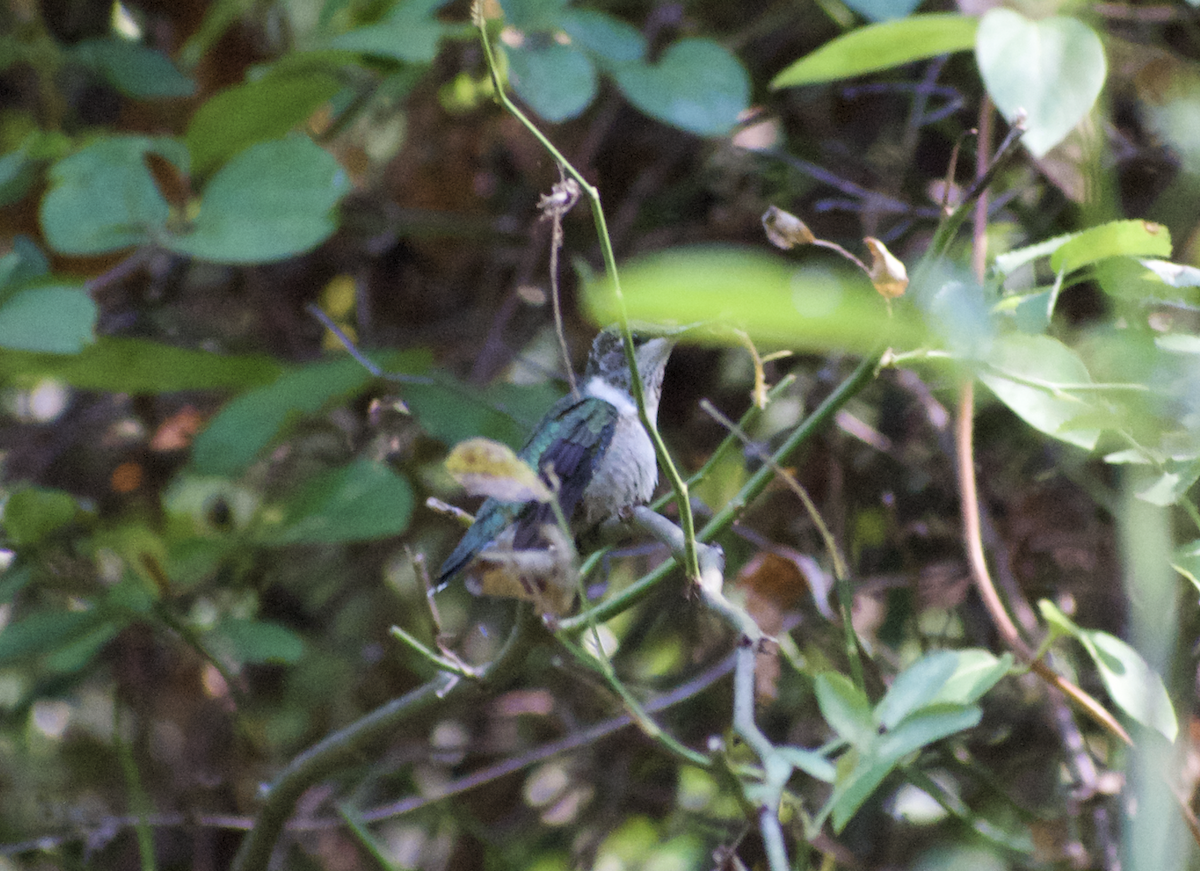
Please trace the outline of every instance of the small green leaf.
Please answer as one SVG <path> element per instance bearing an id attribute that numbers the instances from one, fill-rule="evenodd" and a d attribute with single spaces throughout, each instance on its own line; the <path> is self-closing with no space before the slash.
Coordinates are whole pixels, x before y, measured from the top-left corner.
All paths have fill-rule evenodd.
<path id="1" fill-rule="evenodd" d="M 19 235 L 12 238 L 10 251 L 0 257 L 0 300 L 21 286 L 48 275 L 50 271 L 49 262 L 37 245 L 28 236 Z"/>
<path id="2" fill-rule="evenodd" d="M 63 491 L 39 487 L 30 486 L 18 489 L 9 496 L 3 507 L 3 525 L 11 544 L 21 547 L 33 545 L 72 521 L 78 512 L 77 503 L 71 495 Z"/>
<path id="3" fill-rule="evenodd" d="M 195 82 L 183 74 L 165 55 L 142 44 L 123 39 L 109 37 L 84 40 L 73 47 L 72 54 L 75 60 L 95 69 L 118 91 L 135 99 L 157 99 L 192 96 L 196 89 Z"/>
<path id="4" fill-rule="evenodd" d="M 96 609 L 84 611 L 71 611 L 56 609 L 46 609 L 26 614 L 8 624 L 0 634 L 0 667 L 6 667 L 37 657 L 44 656 L 68 645 L 109 622 L 108 616 Z"/>
<path id="5" fill-rule="evenodd" d="M 164 238 L 163 245 L 178 253 L 219 263 L 259 263 L 283 259 L 312 249 L 333 233 L 337 226 L 334 207 L 349 188 L 347 176 L 332 156 L 303 135 L 252 145 L 225 165 L 205 187 L 199 213 L 189 232 Z"/>
<path id="6" fill-rule="evenodd" d="M 1171 239 L 1169 230 L 1164 226 L 1153 222 L 1140 220 L 1120 220 L 1093 227 L 1076 234 L 1055 250 L 1051 256 L 1050 264 L 1053 271 L 1068 273 L 1109 257 L 1120 256 L 1171 256 Z"/>
<path id="7" fill-rule="evenodd" d="M 978 20 L 972 17 L 948 13 L 913 15 L 899 20 L 859 28 L 833 40 L 785 68 L 769 83 L 772 89 L 811 84 L 858 76 L 945 54 L 969 50 L 974 47 Z"/>
<path id="8" fill-rule="evenodd" d="M 228 356 L 158 344 L 140 339 L 102 337 L 77 354 L 65 355 L 10 351 L 0 354 L 0 383 L 23 377 L 51 377 L 77 388 L 127 393 L 155 393 L 205 389 L 243 388 L 268 382 L 279 375 L 279 364 L 267 357 L 250 355 Z"/>
<path id="9" fill-rule="evenodd" d="M 1072 429 L 1071 420 L 1093 410 L 1084 391 L 1072 392 L 1072 388 L 1084 387 L 1092 382 L 1084 363 L 1073 350 L 1052 337 L 1011 334 L 995 338 L 986 358 L 991 367 L 981 372 L 979 377 L 996 396 L 1034 428 L 1063 441 L 1091 451 L 1099 437 L 1099 429 Z"/>
<path id="10" fill-rule="evenodd" d="M 930 652 L 912 664 L 897 676 L 881 701 L 876 706 L 874 712 L 875 722 L 888 729 L 893 728 L 903 719 L 935 699 L 957 667 L 959 659 L 953 651 L 943 650 Z"/>
<path id="11" fill-rule="evenodd" d="M 525 45 L 505 48 L 508 59 L 509 80 L 516 94 L 539 115 L 549 121 L 556 123 L 576 117 L 591 103 L 597 93 L 598 85 L 595 67 L 587 56 L 571 46 L 530 38 Z"/>
<path id="12" fill-rule="evenodd" d="M 568 3 L 568 0 L 499 0 L 506 24 L 518 30 L 528 32 L 553 30 L 557 28 L 559 20 Z"/>
<path id="13" fill-rule="evenodd" d="M 384 538 L 398 534 L 406 528 L 412 511 L 413 495 L 410 485 L 384 465 L 359 459 L 344 467 L 325 472 L 306 482 L 284 503 L 281 521 L 262 530 L 257 538 L 266 545 L 307 544 L 327 544 Z"/>
<path id="14" fill-rule="evenodd" d="M 304 655 L 304 642 L 296 633 L 278 624 L 259 620 L 230 618 L 221 621 L 207 636 L 214 649 L 220 654 L 240 664 L 261 664 L 270 663 L 291 664 L 296 662 Z"/>
<path id="15" fill-rule="evenodd" d="M 568 35 L 574 45 L 608 63 L 623 63 L 640 61 L 644 58 L 646 51 L 645 39 L 639 30 L 626 22 L 598 10 L 584 9 L 566 9 L 559 18 L 559 25 Z"/>
<path id="16" fill-rule="evenodd" d="M 823 717 L 839 736 L 855 747 L 864 748 L 870 745 L 876 735 L 876 727 L 868 699 L 847 677 L 835 672 L 821 672 L 814 681 L 815 694 Z"/>
<path id="17" fill-rule="evenodd" d="M 98 310 L 85 288 L 77 285 L 56 284 L 29 288 L 15 293 L 0 305 L 0 347 L 36 352 L 63 354 L 77 353 L 94 339 L 94 330 Z"/>
<path id="18" fill-rule="evenodd" d="M 1074 18 L 1056 17 L 1032 21 L 1009 9 L 995 8 L 987 12 L 980 21 L 976 38 L 976 59 L 989 94 L 1005 118 L 1012 122 L 1023 112 L 1027 131 L 1022 141 L 1035 157 L 1041 157 L 1066 137 L 1091 109 L 1104 83 L 1107 70 L 1104 49 L 1099 37 L 1086 25 Z"/>
<path id="19" fill-rule="evenodd" d="M 841 765 L 839 761 L 839 777 L 827 806 L 832 817 L 834 832 L 839 834 L 861 806 L 875 791 L 896 766 L 895 761 L 880 759 L 870 754 L 865 754 L 856 759 L 845 775 L 841 776 Z M 854 758 L 847 753 L 847 757 Z"/>
<path id="20" fill-rule="evenodd" d="M 308 69 L 290 69 L 222 91 L 205 102 L 192 117 L 185 137 L 195 175 L 204 176 L 233 156 L 242 152 L 252 144 L 278 139 L 293 130 L 340 90 L 341 85 L 335 76 L 327 72 Z"/>
<path id="21" fill-rule="evenodd" d="M 1186 460 L 1168 460 L 1163 463 L 1163 471 L 1155 481 L 1136 493 L 1137 498 L 1154 505 L 1164 507 L 1176 504 L 1192 487 L 1200 477 L 1200 462 L 1195 459 Z"/>
<path id="22" fill-rule="evenodd" d="M 682 39 L 669 46 L 657 63 L 652 65 L 639 62 L 617 65 L 612 71 L 617 84 L 632 104 L 647 115 L 684 130 L 704 136 L 716 136 L 728 133 L 748 106 L 750 91 L 749 77 L 736 57 L 715 41 L 700 39 Z"/>
<path id="23" fill-rule="evenodd" d="M 115 135 L 103 138 L 54 164 L 50 171 L 51 187 L 41 202 L 40 219 L 47 241 L 55 250 L 68 255 L 101 254 L 143 244 L 167 222 L 170 210 L 143 161 L 147 152 L 154 152 L 181 167 L 186 165 L 186 156 L 174 141 Z"/>

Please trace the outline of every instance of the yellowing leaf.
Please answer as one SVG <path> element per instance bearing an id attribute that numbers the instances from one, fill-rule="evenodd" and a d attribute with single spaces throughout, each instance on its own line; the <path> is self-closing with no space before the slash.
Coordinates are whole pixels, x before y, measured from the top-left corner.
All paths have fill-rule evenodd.
<path id="1" fill-rule="evenodd" d="M 471 494 L 492 497 L 505 502 L 549 502 L 554 496 L 537 474 L 506 445 L 484 438 L 474 438 L 461 443 L 452 450 L 445 461 L 445 466 L 454 479 Z"/>

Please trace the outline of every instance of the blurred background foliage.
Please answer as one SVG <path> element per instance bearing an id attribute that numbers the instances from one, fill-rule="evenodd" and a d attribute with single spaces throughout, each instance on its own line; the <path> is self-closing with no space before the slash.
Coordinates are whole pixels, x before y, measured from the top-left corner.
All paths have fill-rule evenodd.
<path id="1" fill-rule="evenodd" d="M 754 0 L 740 3 L 506 0 L 483 4 L 506 84 L 566 157 L 600 189 L 632 313 L 655 319 L 719 319 L 745 328 L 765 351 L 794 351 L 765 365 L 770 383 L 791 377 L 749 432 L 764 447 L 781 442 L 888 332 L 894 358 L 793 464 L 850 561 L 854 626 L 870 659 L 866 693 L 851 685 L 819 531 L 786 486 L 771 486 L 720 539 L 735 594 L 782 644 L 760 667 L 760 724 L 773 742 L 845 753 L 838 764 L 793 777 L 784 815 L 796 861 L 866 868 L 1196 868 L 1185 830 L 1200 775 L 1196 694 L 1200 516 L 1189 496 L 1200 473 L 1198 202 L 1200 198 L 1200 18 L 1188 3 L 945 3 L 896 0 Z M 421 559 L 438 564 L 461 530 L 423 502 L 460 496 L 440 464 L 449 445 L 481 434 L 516 446 L 563 387 L 548 301 L 549 226 L 537 203 L 560 177 L 554 162 L 496 98 L 468 5 L 460 0 L 10 0 L 0 10 L 0 381 L 4 572 L 0 576 L 0 868 L 227 868 L 275 773 L 314 742 L 427 680 L 432 669 L 388 634 L 393 625 L 478 663 L 495 656 L 519 606 L 452 588 L 437 596 L 440 631 L 426 605 Z M 302 796 L 276 867 L 705 869 L 761 865 L 762 849 L 726 773 L 681 763 L 620 718 L 623 706 L 600 680 L 547 642 L 507 682 L 470 702 L 436 706 Z M 602 627 L 619 678 L 685 746 L 702 750 L 724 735 L 734 764 L 751 761 L 729 737 L 728 632 L 674 580 Z M 975 445 L 986 544 L 1006 600 L 1032 638 L 1053 628 L 1057 668 L 1118 712 L 1136 740 L 1133 753 L 1014 668 L 972 587 L 963 548 L 949 416 L 964 372 L 980 376 Z M 985 231 L 994 259 L 982 284 L 970 273 L 967 234 L 922 269 L 890 315 L 867 281 L 826 249 L 772 253 L 759 218 L 776 204 L 853 253 L 873 236 L 913 270 L 944 212 L 971 183 L 980 119 L 994 149 L 1006 128 L 983 101 L 1029 126 L 1024 147 L 995 177 Z M 699 400 L 736 419 L 748 409 L 756 371 L 745 348 L 680 346 L 668 370 L 659 423 L 684 472 L 701 468 L 726 434 Z M 994 677 L 960 726 L 932 728 L 838 807 L 823 776 L 845 778 L 902 723 L 883 694 L 898 673 L 923 683 L 923 704 L 946 703 L 922 653 L 951 648 Z M 592 222 L 582 205 L 565 218 L 563 290 L 569 344 L 578 355 L 614 310 Z M 741 450 L 727 453 L 694 488 L 701 516 L 726 506 L 759 461 Z M 605 559 L 591 593 L 617 592 L 667 554 L 649 546 Z M 315 303 L 389 376 L 368 372 L 307 311 Z M 799 818 L 824 806 L 834 819 L 810 848 L 799 843 Z M 1169 712 L 1146 701 L 1161 685 Z"/>

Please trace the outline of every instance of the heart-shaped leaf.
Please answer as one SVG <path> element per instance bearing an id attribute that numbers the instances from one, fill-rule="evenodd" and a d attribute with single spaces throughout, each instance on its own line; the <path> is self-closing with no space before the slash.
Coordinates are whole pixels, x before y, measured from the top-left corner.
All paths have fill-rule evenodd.
<path id="1" fill-rule="evenodd" d="M 737 58 L 716 42 L 702 39 L 683 39 L 671 45 L 656 64 L 633 63 L 616 67 L 614 73 L 618 86 L 637 108 L 658 120 L 700 135 L 723 135 L 731 129 L 748 104 L 750 89 L 748 76 Z"/>
<path id="2" fill-rule="evenodd" d="M 1090 110 L 1100 92 L 1106 77 L 1106 59 L 1100 39 L 1089 27 L 1074 18 L 1058 17 L 1032 21 L 1011 10 L 999 8 L 989 11 L 981 20 L 976 36 L 976 56 L 987 91 L 1003 115 L 1012 123 L 1023 110 L 1027 129 L 1023 142 L 1032 154 L 1039 158 L 1064 139 Z"/>
<path id="3" fill-rule="evenodd" d="M 869 20 L 876 22 L 903 18 L 911 13 L 920 4 L 921 0 L 845 0 L 847 6 Z"/>
<path id="4" fill-rule="evenodd" d="M 540 44 L 534 39 L 529 39 L 523 46 L 506 48 L 509 65 L 509 79 L 517 95 L 546 121 L 559 122 L 574 118 L 584 111 L 594 98 L 598 87 L 595 67 L 588 57 L 573 47 L 552 42 Z"/>

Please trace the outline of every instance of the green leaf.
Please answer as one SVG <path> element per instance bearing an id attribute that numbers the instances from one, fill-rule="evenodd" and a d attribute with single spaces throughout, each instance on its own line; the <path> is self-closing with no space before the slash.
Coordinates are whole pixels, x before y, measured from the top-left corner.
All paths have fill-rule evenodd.
<path id="1" fill-rule="evenodd" d="M 37 352 L 64 354 L 76 353 L 94 340 L 94 330 L 98 310 L 85 288 L 77 285 L 56 284 L 30 288 L 13 294 L 0 305 L 0 347 Z"/>
<path id="2" fill-rule="evenodd" d="M 196 92 L 195 82 L 185 75 L 163 54 L 139 43 L 117 38 L 95 38 L 82 41 L 73 47 L 72 55 L 76 61 L 94 68 L 118 91 L 135 99 L 156 99 L 186 97 Z"/>
<path id="3" fill-rule="evenodd" d="M 178 253 L 218 263 L 262 263 L 286 258 L 312 249 L 333 233 L 337 226 L 334 207 L 349 188 L 347 176 L 333 157 L 303 135 L 253 145 L 227 163 L 205 187 L 198 214 L 189 232 L 164 238 L 163 245 Z"/>
<path id="4" fill-rule="evenodd" d="M 13 562 L 0 576 L 0 604 L 10 604 L 17 595 L 34 580 L 34 573 L 30 563 L 17 560 Z"/>
<path id="5" fill-rule="evenodd" d="M 1169 741 L 1174 742 L 1178 732 L 1178 722 L 1169 696 L 1161 679 L 1134 648 L 1115 636 L 1098 630 L 1081 630 L 1080 639 L 1097 665 L 1107 691 L 1114 702 L 1136 721 L 1160 733 Z"/>
<path id="6" fill-rule="evenodd" d="M 57 251 L 70 255 L 99 254 L 143 244 L 165 225 L 169 216 L 169 206 L 160 194 L 143 159 L 147 153 L 154 152 L 180 167 L 186 166 L 186 156 L 174 141 L 130 136 L 115 136 L 103 138 L 56 163 L 50 170 L 51 187 L 41 202 L 40 219 L 47 242 Z"/>
<path id="7" fill-rule="evenodd" d="M 682 39 L 670 45 L 656 64 L 632 63 L 615 66 L 612 72 L 619 87 L 632 104 L 645 113 L 663 122 L 702 136 L 714 136 L 728 133 L 748 106 L 750 91 L 749 77 L 737 58 L 716 42 L 703 39 Z"/>
<path id="8" fill-rule="evenodd" d="M 1091 109 L 1104 83 L 1107 70 L 1103 46 L 1098 36 L 1086 25 L 1074 18 L 1058 17 L 1032 21 L 1009 9 L 997 8 L 989 11 L 981 19 L 976 37 L 976 57 L 985 86 L 997 107 L 1011 124 L 1024 111 L 1027 131 L 1022 141 L 1035 157 L 1040 157 L 1064 139 Z"/>
<path id="9" fill-rule="evenodd" d="M 868 698 L 846 677 L 836 672 L 821 672 L 814 681 L 815 694 L 823 717 L 834 731 L 853 746 L 862 748 L 869 746 L 876 736 L 876 728 Z"/>
<path id="10" fill-rule="evenodd" d="M 1056 272 L 1068 273 L 1109 257 L 1128 255 L 1132 256 L 1145 255 L 1171 256 L 1171 234 L 1165 226 L 1148 221 L 1136 220 L 1120 220 L 1090 228 L 1072 236 L 1051 255 L 1050 266 Z"/>
<path id="11" fill-rule="evenodd" d="M 566 9 L 559 18 L 559 25 L 568 34 L 573 44 L 609 63 L 623 63 L 640 61 L 646 54 L 646 40 L 639 30 L 626 22 L 598 10 L 584 9 Z"/>
<path id="12" fill-rule="evenodd" d="M 958 665 L 958 656 L 952 651 L 943 650 L 930 652 L 912 664 L 897 676 L 881 701 L 874 708 L 874 721 L 889 730 L 914 711 L 932 702 L 937 696 Z"/>
<path id="13" fill-rule="evenodd" d="M 996 337 L 986 358 L 991 367 L 978 375 L 998 398 L 1033 427 L 1053 437 L 1090 451 L 1099 439 L 1099 430 L 1071 428 L 1072 419 L 1093 411 L 1092 405 L 1070 388 L 1091 384 L 1091 379 L 1083 362 L 1074 351 L 1052 337 L 1012 334 Z"/>
<path id="14" fill-rule="evenodd" d="M 273 382 L 249 391 L 229 402 L 197 437 L 193 445 L 192 467 L 201 474 L 236 476 L 246 469 L 276 436 L 290 419 L 315 413 L 332 400 L 353 394 L 369 383 L 374 377 L 361 364 L 349 357 L 333 361 L 310 364 L 281 375 Z M 399 358 L 391 357 L 388 368 L 395 372 L 400 364 Z"/>
<path id="15" fill-rule="evenodd" d="M 549 121 L 557 123 L 577 116 L 593 101 L 598 88 L 596 70 L 590 59 L 575 48 L 555 42 L 542 42 L 531 39 L 521 47 L 505 47 L 509 65 L 507 75 L 515 93 L 539 115 Z"/>
<path id="16" fill-rule="evenodd" d="M 976 18 L 950 13 L 935 13 L 910 16 L 904 19 L 859 28 L 831 41 L 815 51 L 791 64 L 775 76 L 769 85 L 773 89 L 824 82 L 862 75 L 945 54 L 969 50 L 974 46 L 978 22 Z"/>
<path id="17" fill-rule="evenodd" d="M 552 385 L 524 385 L 496 384 L 483 391 L 463 384 L 452 389 L 443 385 L 412 384 L 406 387 L 404 397 L 417 421 L 428 434 L 449 446 L 475 436 L 491 438 L 518 449 L 523 444 L 531 429 L 548 409 L 563 393 Z"/>
<path id="18" fill-rule="evenodd" d="M 1137 498 L 1154 505 L 1164 507 L 1177 504 L 1200 478 L 1200 462 L 1194 459 L 1180 460 L 1168 459 L 1163 464 L 1163 471 L 1155 481 L 1136 493 Z"/>
<path id="19" fill-rule="evenodd" d="M 839 776 L 827 806 L 828 812 L 832 814 L 834 833 L 839 833 L 862 805 L 875 791 L 896 766 L 895 760 L 882 760 L 868 753 L 861 756 L 846 754 L 852 763 L 843 776 Z M 843 766 L 839 761 L 839 775 Z"/>
<path id="20" fill-rule="evenodd" d="M 956 651 L 957 665 L 954 672 L 947 680 L 932 703 L 948 703 L 967 705 L 975 703 L 1012 670 L 1014 659 L 1010 652 L 998 657 L 986 650 L 975 648 Z"/>
<path id="21" fill-rule="evenodd" d="M 1200 538 L 1187 544 L 1179 546 L 1174 552 L 1171 562 L 1172 567 L 1186 578 L 1200 591 Z"/>
<path id="22" fill-rule="evenodd" d="M 794 768 L 799 770 L 818 780 L 828 783 L 834 782 L 836 775 L 835 766 L 823 755 L 816 751 L 793 746 L 780 746 L 775 751 Z"/>
<path id="23" fill-rule="evenodd" d="M 847 6 L 862 16 L 872 21 L 883 21 L 907 17 L 919 4 L 922 0 L 845 0 Z"/>
<path id="24" fill-rule="evenodd" d="M 257 536 L 262 543 L 273 545 L 308 544 L 327 544 L 383 538 L 399 534 L 407 527 L 413 505 L 413 493 L 408 483 L 384 465 L 366 460 L 358 460 L 344 467 L 328 471 L 303 484 L 284 504 L 280 521 L 263 529 Z"/>
<path id="25" fill-rule="evenodd" d="M 898 762 L 907 755 L 939 740 L 977 725 L 982 717 L 982 710 L 976 705 L 943 704 L 925 706 L 913 713 L 879 738 L 875 751 L 878 757 L 886 761 Z"/>
<path id="26" fill-rule="evenodd" d="M 18 489 L 9 496 L 3 507 L 3 525 L 10 543 L 19 547 L 26 547 L 37 543 L 74 519 L 78 511 L 78 505 L 71 495 L 63 491 L 39 487 L 30 486 Z"/>
<path id="27" fill-rule="evenodd" d="M 293 130 L 340 90 L 339 80 L 330 73 L 309 69 L 289 69 L 222 91 L 205 102 L 193 115 L 186 134 L 186 143 L 191 155 L 193 174 L 200 176 L 207 175 L 217 166 L 253 144 L 278 139 Z"/>
<path id="28" fill-rule="evenodd" d="M 553 30 L 557 28 L 561 16 L 569 0 L 500 0 L 500 4 L 507 25 L 525 32 Z"/>
<path id="29" fill-rule="evenodd" d="M 451 28 L 436 18 L 435 12 L 446 4 L 447 0 L 407 0 L 398 4 L 381 20 L 374 24 L 358 28 L 335 37 L 330 44 L 330 48 L 417 64 L 430 64 L 437 55 L 440 40 Z"/>
<path id="30" fill-rule="evenodd" d="M 221 621 L 207 636 L 215 651 L 239 664 L 257 664 L 272 663 L 291 664 L 296 662 L 304 655 L 304 643 L 301 637 L 289 629 L 278 624 L 259 620 L 229 618 Z"/>
<path id="31" fill-rule="evenodd" d="M 278 376 L 280 366 L 268 357 L 247 355 L 231 356 L 174 347 L 138 339 L 102 337 L 76 355 L 62 355 L 12 351 L 0 355 L 0 383 L 50 376 L 76 388 L 127 393 L 154 393 L 204 389 L 243 388 L 264 383 Z"/>
<path id="32" fill-rule="evenodd" d="M 1159 732 L 1170 741 L 1174 741 L 1178 731 L 1178 724 L 1170 698 L 1162 681 L 1135 649 L 1122 640 L 1105 632 L 1083 628 L 1074 623 L 1051 602 L 1043 599 L 1038 602 L 1039 609 L 1045 619 L 1061 634 L 1070 634 L 1078 640 L 1095 663 L 1111 699 L 1130 716 L 1143 725 Z"/>
<path id="33" fill-rule="evenodd" d="M 11 240 L 11 250 L 0 258 L 0 299 L 4 298 L 9 292 L 23 285 L 48 275 L 50 270 L 49 263 L 45 256 L 38 247 L 28 236 L 18 235 Z"/>
<path id="34" fill-rule="evenodd" d="M 46 655 L 75 641 L 109 621 L 108 615 L 96 609 L 84 611 L 70 611 L 58 609 L 46 609 L 26 614 L 6 626 L 0 634 L 0 667 L 7 667 L 27 660 Z"/>

